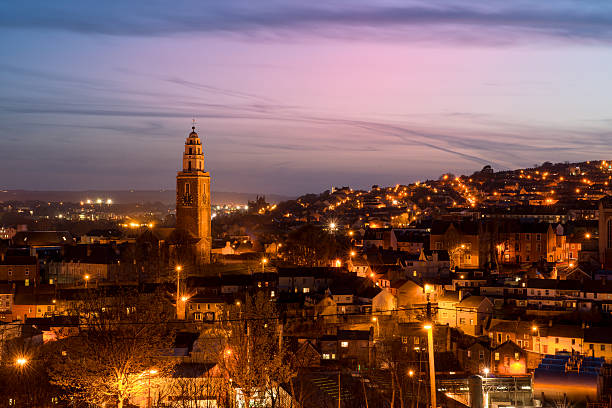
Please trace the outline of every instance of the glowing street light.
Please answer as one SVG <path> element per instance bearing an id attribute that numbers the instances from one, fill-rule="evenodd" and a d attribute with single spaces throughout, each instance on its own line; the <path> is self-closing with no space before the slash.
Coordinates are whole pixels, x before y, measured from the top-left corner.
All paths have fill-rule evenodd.
<path id="1" fill-rule="evenodd" d="M 356 256 L 356 252 L 355 251 L 351 251 L 350 254 L 351 258 L 352 257 Z"/>
<path id="2" fill-rule="evenodd" d="M 182 296 L 181 299 L 181 301 L 186 302 L 189 298 L 186 296 Z"/>
<path id="3" fill-rule="evenodd" d="M 147 375 L 148 383 L 148 391 L 147 408 L 150 408 L 151 406 L 151 392 L 150 394 L 151 388 L 151 376 L 157 374 L 158 372 L 158 370 L 153 368 L 146 371 Z"/>
<path id="4" fill-rule="evenodd" d="M 483 370 L 484 375 L 485 373 L 485 378 L 488 378 L 488 373 L 489 375 L 490 369 L 487 367 L 486 366 Z"/>
<path id="5" fill-rule="evenodd" d="M 413 377 L 414 376 L 414 372 L 413 370 L 409 370 L 408 373 L 409 377 Z"/>
<path id="6" fill-rule="evenodd" d="M 430 379 L 431 408 L 436 408 L 436 391 L 437 393 L 435 382 L 435 367 L 434 358 L 433 335 L 433 324 L 428 322 L 423 326 L 426 331 L 427 329 L 429 363 Z"/>
<path id="7" fill-rule="evenodd" d="M 262 269 L 262 274 L 265 270 L 265 266 L 268 262 L 268 259 L 264 257 L 264 259 L 263 257 L 261 261 Z"/>
<path id="8" fill-rule="evenodd" d="M 175 266 L 176 274 L 176 300 L 177 298 L 176 305 L 176 309 L 177 319 L 180 319 L 179 306 L 180 308 L 179 300 L 182 300 L 180 293 L 180 274 L 182 270 L 182 266 L 181 265 L 177 265 Z"/>
<path id="9" fill-rule="evenodd" d="M 90 277 L 87 273 L 86 275 L 84 275 L 85 284 L 85 288 L 87 288 L 89 279 L 90 279 Z"/>
<path id="10" fill-rule="evenodd" d="M 28 362 L 27 358 L 23 357 L 20 357 L 16 359 L 16 362 L 15 362 L 18 367 L 23 368 Z"/>
<path id="11" fill-rule="evenodd" d="M 586 233 L 585 236 L 586 239 L 590 239 L 591 238 L 591 234 L 590 233 Z"/>
<path id="12" fill-rule="evenodd" d="M 335 231 L 337 227 L 336 223 L 334 222 L 330 222 L 329 224 L 329 228 L 331 231 Z"/>

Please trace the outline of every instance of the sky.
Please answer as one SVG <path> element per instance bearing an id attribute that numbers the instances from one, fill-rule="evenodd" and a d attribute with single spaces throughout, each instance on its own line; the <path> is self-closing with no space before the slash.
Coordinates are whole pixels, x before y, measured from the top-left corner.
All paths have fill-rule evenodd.
<path id="1" fill-rule="evenodd" d="M 112 1 L 0 1 L 0 189 L 65 190 L 104 189 L 172 189 L 180 166 L 184 140 L 195 117 L 215 190 L 296 195 L 347 185 L 357 188 L 437 178 L 443 173 L 470 174 L 488 164 L 498 170 L 531 166 L 537 163 L 612 158 L 612 74 L 612 1 L 459 1 L 365 0 L 310 2 L 287 0 L 160 1 L 156 0 Z"/>

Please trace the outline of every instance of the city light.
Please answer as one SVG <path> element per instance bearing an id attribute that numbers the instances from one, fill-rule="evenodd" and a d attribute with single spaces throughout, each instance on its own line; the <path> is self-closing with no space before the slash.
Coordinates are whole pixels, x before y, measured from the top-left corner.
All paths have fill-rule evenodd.
<path id="1" fill-rule="evenodd" d="M 175 268 L 177 272 L 180 272 L 182 270 L 182 266 L 181 265 L 177 265 Z"/>
<path id="2" fill-rule="evenodd" d="M 430 330 L 432 329 L 432 325 L 428 323 L 429 324 L 426 324 L 422 327 L 426 330 Z"/>
<path id="3" fill-rule="evenodd" d="M 28 360 L 24 357 L 20 357 L 16 359 L 16 365 L 19 367 L 24 367 L 28 362 Z"/>

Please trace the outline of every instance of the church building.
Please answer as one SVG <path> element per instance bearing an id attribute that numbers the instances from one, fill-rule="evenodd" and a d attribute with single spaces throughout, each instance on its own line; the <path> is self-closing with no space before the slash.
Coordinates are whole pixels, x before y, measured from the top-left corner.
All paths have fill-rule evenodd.
<path id="1" fill-rule="evenodd" d="M 211 190 L 210 186 L 211 178 L 209 173 L 205 171 L 203 148 L 201 141 L 193 125 L 192 130 L 186 140 L 183 155 L 183 169 L 177 173 L 176 200 L 176 228 L 185 232 L 192 240 L 197 263 L 210 263 L 212 241 L 211 234 Z"/>

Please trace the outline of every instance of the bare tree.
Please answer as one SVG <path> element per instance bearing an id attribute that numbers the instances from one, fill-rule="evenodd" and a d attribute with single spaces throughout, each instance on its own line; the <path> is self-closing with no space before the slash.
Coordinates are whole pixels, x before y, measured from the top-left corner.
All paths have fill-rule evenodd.
<path id="1" fill-rule="evenodd" d="M 173 335 L 167 324 L 172 312 L 168 302 L 158 293 L 145 295 L 123 291 L 111 295 L 104 293 L 96 293 L 79 303 L 74 311 L 80 318 L 78 333 L 55 343 L 55 356 L 50 365 L 51 382 L 65 389 L 71 398 L 101 404 L 115 404 L 120 408 L 132 397 L 145 392 L 152 371 L 159 376 L 170 370 L 173 363 L 163 356 L 172 345 Z"/>
<path id="2" fill-rule="evenodd" d="M 225 347 L 219 354 L 219 367 L 229 380 L 240 392 L 240 396 L 248 406 L 249 401 L 263 403 L 267 400 L 273 407 L 277 400 L 279 388 L 283 383 L 287 383 L 292 376 L 293 372 L 279 339 L 281 335 L 277 311 L 275 305 L 264 292 L 259 292 L 251 297 L 247 297 L 243 304 L 230 306 L 226 312 L 229 317 L 226 327 Z"/>

